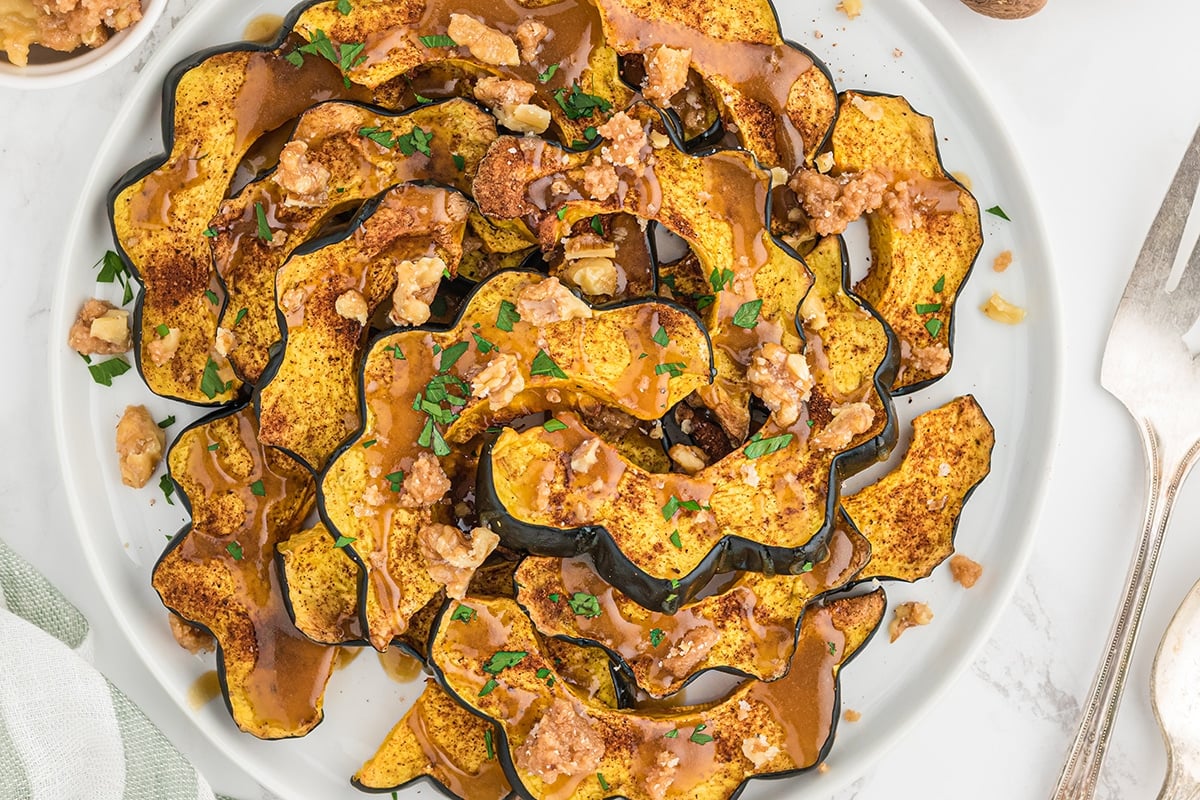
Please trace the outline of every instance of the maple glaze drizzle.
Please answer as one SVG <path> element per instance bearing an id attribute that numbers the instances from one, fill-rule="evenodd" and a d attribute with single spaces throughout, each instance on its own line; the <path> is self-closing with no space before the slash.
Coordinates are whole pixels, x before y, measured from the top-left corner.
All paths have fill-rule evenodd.
<path id="1" fill-rule="evenodd" d="M 198 710 L 221 695 L 221 687 L 218 675 L 215 670 L 209 670 L 200 675 L 189 688 L 187 697 L 189 706 L 192 710 Z"/>
<path id="2" fill-rule="evenodd" d="M 182 462 L 172 458 L 172 471 L 183 465 L 185 474 L 175 473 L 192 504 L 193 526 L 180 543 L 165 556 L 156 571 L 155 583 L 166 604 L 186 619 L 212 629 L 223 652 L 225 679 L 236 715 L 241 707 L 253 718 L 238 717 L 239 725 L 262 725 L 293 732 L 308 730 L 319 718 L 322 695 L 339 649 L 315 644 L 295 629 L 285 606 L 274 562 L 275 546 L 290 534 L 307 508 L 312 486 L 308 475 L 276 453 L 266 455 L 257 440 L 257 427 L 250 407 L 187 432 L 176 447 L 187 447 Z M 220 587 L 218 600 L 206 586 L 215 580 Z"/>

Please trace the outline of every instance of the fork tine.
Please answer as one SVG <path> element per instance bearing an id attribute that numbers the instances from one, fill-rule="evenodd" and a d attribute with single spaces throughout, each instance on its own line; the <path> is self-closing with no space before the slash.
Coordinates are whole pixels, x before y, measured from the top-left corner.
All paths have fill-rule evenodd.
<path id="1" fill-rule="evenodd" d="M 1152 225 L 1134 267 L 1124 295 L 1148 295 L 1162 290 L 1170 274 L 1194 200 L 1200 177 L 1200 128 L 1198 128 L 1181 162 Z M 1184 273 L 1195 272 L 1200 270 L 1188 269 Z"/>
<path id="2" fill-rule="evenodd" d="M 1188 325 L 1200 314 L 1200 239 L 1198 239 L 1187 260 L 1177 286 L 1171 293 L 1170 303 L 1177 313 L 1181 311 L 1189 317 Z"/>

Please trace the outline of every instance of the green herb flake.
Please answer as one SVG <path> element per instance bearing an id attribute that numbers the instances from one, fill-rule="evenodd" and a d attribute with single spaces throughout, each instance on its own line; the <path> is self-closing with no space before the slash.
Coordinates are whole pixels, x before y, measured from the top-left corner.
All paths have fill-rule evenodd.
<path id="1" fill-rule="evenodd" d="M 213 443 L 206 448 L 210 452 L 216 452 L 219 448 L 219 443 Z"/>
<path id="2" fill-rule="evenodd" d="M 935 318 L 927 320 L 924 326 L 932 339 L 937 339 L 943 327 L 942 321 Z"/>
<path id="3" fill-rule="evenodd" d="M 678 737 L 679 733 L 679 729 L 673 729 L 664 734 L 664 738 L 670 739 L 674 739 Z"/>
<path id="4" fill-rule="evenodd" d="M 448 372 L 469 348 L 469 342 L 462 341 L 454 344 L 444 349 L 439 362 L 440 372 Z"/>
<path id="5" fill-rule="evenodd" d="M 448 35 L 427 35 L 419 37 L 420 42 L 425 46 L 429 48 L 458 47 L 457 43 Z"/>
<path id="6" fill-rule="evenodd" d="M 102 266 L 96 278 L 98 283 L 119 283 L 123 289 L 122 305 L 128 304 L 133 298 L 134 294 L 132 279 L 125 263 L 118 254 L 111 250 L 106 252 L 98 264 Z"/>
<path id="7" fill-rule="evenodd" d="M 827 642 L 828 647 L 830 655 L 835 655 L 837 650 L 836 646 L 834 642 Z"/>
<path id="8" fill-rule="evenodd" d="M 487 758 L 490 761 L 495 759 L 495 753 L 492 728 L 488 728 L 484 733 L 484 739 Z"/>
<path id="9" fill-rule="evenodd" d="M 464 171 L 466 163 L 464 157 L 457 153 L 452 153 L 452 160 L 457 170 Z"/>
<path id="10" fill-rule="evenodd" d="M 986 213 L 988 213 L 998 217 L 1006 221 L 1011 221 L 1009 217 L 999 205 L 997 205 L 990 208 L 986 209 Z"/>
<path id="11" fill-rule="evenodd" d="M 732 321 L 733 325 L 746 329 L 752 329 L 757 325 L 763 302 L 761 298 L 742 304 L 735 313 Z"/>
<path id="12" fill-rule="evenodd" d="M 341 14 L 346 15 L 350 14 L 352 10 L 352 6 L 349 0 L 337 0 L 336 8 Z"/>
<path id="13" fill-rule="evenodd" d="M 304 56 L 297 50 L 289 53 L 284 57 L 287 62 L 300 69 L 304 63 Z"/>
<path id="14" fill-rule="evenodd" d="M 593 126 L 589 126 L 585 128 L 584 133 L 585 138 L 588 142 L 592 142 L 597 138 L 598 134 L 597 128 Z"/>
<path id="15" fill-rule="evenodd" d="M 566 430 L 568 426 L 564 423 L 557 419 L 552 418 L 546 421 L 543 425 L 544 430 L 550 433 Z"/>
<path id="16" fill-rule="evenodd" d="M 760 433 L 756 433 L 744 450 L 745 456 L 749 459 L 756 459 L 783 449 L 792 442 L 794 435 L 789 433 L 767 438 L 762 438 Z"/>
<path id="17" fill-rule="evenodd" d="M 491 657 L 488 662 L 483 665 L 482 669 L 486 672 L 492 675 L 497 675 L 506 669 L 515 666 L 528 656 L 527 651 L 497 651 Z"/>
<path id="18" fill-rule="evenodd" d="M 170 332 L 170 330 L 168 326 L 164 324 L 158 324 L 155 328 L 156 333 L 160 338 L 164 338 L 168 336 Z"/>
<path id="19" fill-rule="evenodd" d="M 383 349 L 384 352 L 390 352 L 395 360 L 407 360 L 401 349 L 400 345 L 385 346 Z"/>
<path id="20" fill-rule="evenodd" d="M 668 521 L 673 518 L 678 511 L 680 506 L 680 501 L 673 494 L 668 500 L 661 510 L 664 520 Z"/>
<path id="21" fill-rule="evenodd" d="M 112 387 L 114 378 L 126 373 L 131 369 L 130 364 L 119 358 L 114 358 L 103 362 L 88 365 L 88 369 L 94 382 L 105 387 Z"/>
<path id="22" fill-rule="evenodd" d="M 426 104 L 431 103 L 434 101 L 430 98 L 422 95 L 414 91 L 414 98 L 417 103 L 422 104 Z"/>
<path id="23" fill-rule="evenodd" d="M 715 267 L 709 277 L 709 282 L 713 289 L 714 293 L 719 292 L 730 286 L 734 279 L 735 275 L 733 271 L 728 269 L 722 270 Z"/>
<path id="24" fill-rule="evenodd" d="M 389 150 L 395 146 L 395 135 L 391 132 L 378 127 L 363 127 L 358 130 L 359 135 L 372 141 Z"/>
<path id="25" fill-rule="evenodd" d="M 476 610 L 466 605 L 459 604 L 451 616 L 451 620 L 458 621 L 465 623 L 470 623 L 477 615 Z"/>
<path id="26" fill-rule="evenodd" d="M 603 98 L 583 92 L 579 84 L 575 81 L 569 91 L 564 88 L 557 89 L 553 94 L 555 100 L 567 115 L 568 119 L 574 120 L 582 118 L 591 118 L 596 109 L 605 114 L 612 108 L 612 104 Z M 595 128 L 589 128 L 593 134 L 588 140 L 595 139 Z"/>
<path id="27" fill-rule="evenodd" d="M 348 537 L 340 534 L 334 544 L 334 549 L 342 549 L 358 539 L 355 537 Z"/>
<path id="28" fill-rule="evenodd" d="M 669 539 L 672 545 L 681 550 L 683 549 L 680 535 L 677 529 L 672 532 Z"/>
<path id="29" fill-rule="evenodd" d="M 235 561 L 240 561 L 243 559 L 244 551 L 242 546 L 236 541 L 228 543 L 225 549 Z"/>
<path id="30" fill-rule="evenodd" d="M 695 727 L 695 728 L 689 739 L 691 742 L 702 745 L 713 741 L 713 737 L 709 735 L 702 733 L 707 727 L 707 725 L 703 723 Z"/>
<path id="31" fill-rule="evenodd" d="M 597 778 L 600 785 L 603 791 L 608 792 L 611 788 L 602 773 L 597 773 Z"/>
<path id="32" fill-rule="evenodd" d="M 164 474 L 159 481 L 159 487 L 163 494 L 168 505 L 174 505 L 172 498 L 172 496 L 175 490 L 175 486 L 168 474 Z"/>
<path id="33" fill-rule="evenodd" d="M 202 235 L 207 238 L 214 238 L 218 236 L 218 230 L 214 226 L 210 226 L 202 232 Z"/>
<path id="34" fill-rule="evenodd" d="M 560 599 L 560 595 L 557 593 L 553 593 L 548 595 L 548 599 L 552 602 L 557 604 Z"/>
<path id="35" fill-rule="evenodd" d="M 655 366 L 655 375 L 669 374 L 670 378 L 677 378 L 682 376 L 687 365 L 685 362 L 671 362 L 657 365 Z"/>
<path id="36" fill-rule="evenodd" d="M 395 136 L 395 144 L 405 156 L 411 156 L 418 151 L 427 157 L 432 155 L 429 144 L 433 138 L 433 133 L 418 127 L 413 128 L 409 133 Z"/>
<path id="37" fill-rule="evenodd" d="M 593 215 L 589 223 L 592 230 L 597 236 L 603 237 L 604 235 L 603 223 L 599 215 Z"/>
<path id="38" fill-rule="evenodd" d="M 308 43 L 296 49 L 301 53 L 311 55 L 319 55 L 325 58 L 334 64 L 338 64 L 338 58 L 332 42 L 323 30 L 317 29 L 314 32 Z"/>
<path id="39" fill-rule="evenodd" d="M 941 310 L 943 307 L 943 303 L 919 303 L 914 305 L 917 314 L 926 314 L 935 313 Z"/>
<path id="40" fill-rule="evenodd" d="M 675 601 L 678 597 L 678 595 L 674 593 L 668 594 L 664 601 L 664 603 L 669 605 Z"/>
<path id="41" fill-rule="evenodd" d="M 397 492 L 401 491 L 402 485 L 405 478 L 405 474 L 403 470 L 398 470 L 384 476 L 389 483 L 389 487 L 392 492 Z"/>
<path id="42" fill-rule="evenodd" d="M 478 694 L 479 698 L 485 696 L 491 693 L 500 684 L 494 679 L 488 679 Z"/>
<path id="43" fill-rule="evenodd" d="M 257 237 L 266 242 L 273 242 L 273 234 L 268 222 L 262 202 L 255 202 L 255 212 L 257 224 Z"/>
<path id="44" fill-rule="evenodd" d="M 932 289 L 934 293 L 941 293 L 944 289 L 946 280 L 945 275 L 941 275 L 937 280 L 933 286 Z"/>
<path id="45" fill-rule="evenodd" d="M 582 592 L 576 592 L 568 599 L 568 603 L 572 611 L 577 615 L 587 618 L 595 618 L 602 615 L 602 611 L 597 597 L 593 594 Z"/>
<path id="46" fill-rule="evenodd" d="M 665 329 L 661 325 L 652 336 L 652 340 L 661 347 L 667 347 L 670 341 L 669 337 Z"/>
<path id="47" fill-rule="evenodd" d="M 650 642 L 652 647 L 657 648 L 661 644 L 665 637 L 664 633 L 661 629 L 655 628 L 650 631 L 649 636 Z M 672 736 L 667 738 L 673 738 Z"/>
<path id="48" fill-rule="evenodd" d="M 206 290 L 204 293 L 205 298 L 214 306 L 219 305 L 220 301 L 219 297 L 214 291 L 210 290 Z M 167 334 L 160 334 L 161 336 L 165 336 Z"/>
<path id="49" fill-rule="evenodd" d="M 547 376 L 564 380 L 568 377 L 565 373 L 544 350 L 539 349 L 532 362 L 530 372 L 530 376 Z"/>
<path id="50" fill-rule="evenodd" d="M 538 679 L 544 680 L 550 676 L 550 670 L 544 667 L 537 670 L 535 674 Z"/>
<path id="51" fill-rule="evenodd" d="M 505 300 L 501 302 L 496 322 L 497 329 L 507 332 L 512 332 L 514 324 L 520 321 L 521 317 L 516 308 L 511 302 Z"/>
<path id="52" fill-rule="evenodd" d="M 480 354 L 487 354 L 496 349 L 495 345 L 482 337 L 477 333 L 471 333 Z"/>
<path id="53" fill-rule="evenodd" d="M 814 563 L 810 561 L 804 563 L 800 571 L 802 573 L 809 573 L 813 571 L 814 567 Z"/>
<path id="54" fill-rule="evenodd" d="M 232 387 L 233 381 L 223 381 L 220 376 L 220 369 L 216 362 L 210 357 L 206 363 L 201 382 L 200 389 L 210 400 L 215 398 L 219 395 L 229 391 Z"/>
<path id="55" fill-rule="evenodd" d="M 559 208 L 556 214 L 557 219 L 561 221 L 565 219 L 566 214 L 567 210 L 566 206 L 562 206 L 564 207 Z"/>
<path id="56" fill-rule="evenodd" d="M 260 479 L 253 482 L 250 486 L 252 494 L 256 496 L 262 497 L 266 494 L 264 485 L 262 480 Z"/>
<path id="57" fill-rule="evenodd" d="M 559 69 L 559 64 L 552 64 L 537 76 L 538 82 L 544 84 L 550 80 Z"/>
<path id="58" fill-rule="evenodd" d="M 697 311 L 702 311 L 714 304 L 716 299 L 714 295 L 709 295 L 707 294 L 694 297 Z"/>
<path id="59" fill-rule="evenodd" d="M 165 429 L 171 426 L 176 422 L 176 418 L 173 414 L 160 421 L 157 424 L 160 429 Z"/>

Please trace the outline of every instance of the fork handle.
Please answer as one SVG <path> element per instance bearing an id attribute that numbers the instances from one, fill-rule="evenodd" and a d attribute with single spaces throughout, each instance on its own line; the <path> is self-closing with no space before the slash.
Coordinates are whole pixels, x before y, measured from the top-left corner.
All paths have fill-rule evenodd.
<path id="1" fill-rule="evenodd" d="M 1200 800 L 1200 784 L 1180 765 L 1179 761 L 1172 753 L 1169 759 L 1168 771 L 1162 788 L 1157 800 Z"/>
<path id="2" fill-rule="evenodd" d="M 1147 463 L 1146 510 L 1139 542 L 1129 570 L 1127 587 L 1117 611 L 1107 648 L 1104 652 L 1080 726 L 1053 797 L 1054 800 L 1091 800 L 1094 795 L 1109 737 L 1115 720 L 1142 614 L 1152 581 L 1163 538 L 1178 489 L 1195 461 L 1199 447 L 1195 442 L 1188 449 L 1177 452 L 1167 449 L 1150 420 L 1139 417 L 1137 421 Z"/>

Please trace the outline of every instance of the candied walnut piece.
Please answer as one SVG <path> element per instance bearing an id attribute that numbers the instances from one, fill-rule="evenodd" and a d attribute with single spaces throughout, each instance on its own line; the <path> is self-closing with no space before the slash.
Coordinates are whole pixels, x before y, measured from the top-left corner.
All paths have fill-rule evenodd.
<path id="1" fill-rule="evenodd" d="M 367 324 L 369 309 L 368 303 L 362 294 L 353 288 L 339 295 L 335 302 L 335 311 L 344 318 L 356 321 L 363 326 Z"/>
<path id="2" fill-rule="evenodd" d="M 843 233 L 849 224 L 865 214 L 879 209 L 883 204 L 889 181 L 881 174 L 873 169 L 858 173 L 849 173 L 834 177 L 803 168 L 794 173 L 788 184 L 797 195 L 816 232 L 823 236 Z"/>
<path id="3" fill-rule="evenodd" d="M 619 288 L 619 274 L 616 264 L 610 257 L 586 257 L 568 261 L 563 271 L 563 277 L 579 288 L 587 296 L 603 296 L 615 294 Z"/>
<path id="4" fill-rule="evenodd" d="M 517 66 L 520 62 L 517 44 L 508 36 L 502 32 L 486 25 L 469 15 L 451 13 L 447 34 L 460 46 L 466 47 L 474 57 L 487 64 L 501 66 Z"/>
<path id="5" fill-rule="evenodd" d="M 919 190 L 915 191 L 910 181 L 896 181 L 894 186 L 884 194 L 881 211 L 889 216 L 897 230 L 909 232 L 922 226 L 924 214 L 936 208 L 936 201 L 924 196 Z"/>
<path id="6" fill-rule="evenodd" d="M 555 700 L 533 727 L 528 738 L 515 754 L 515 761 L 520 768 L 537 776 L 548 783 L 554 782 L 560 774 L 572 777 L 593 773 L 601 762 L 605 752 L 604 740 L 595 730 L 591 719 L 582 708 L 578 708 L 570 701 L 559 698 Z"/>
<path id="7" fill-rule="evenodd" d="M 177 328 L 169 328 L 168 333 L 149 342 L 146 346 L 146 351 L 152 363 L 159 367 L 167 364 L 174 356 L 181 341 L 181 330 Z"/>
<path id="8" fill-rule="evenodd" d="M 647 100 L 658 105 L 667 105 L 672 97 L 684 88 L 687 80 L 692 52 L 688 48 L 678 49 L 659 44 L 651 47 L 646 51 L 645 58 L 646 79 L 643 94 Z"/>
<path id="9" fill-rule="evenodd" d="M 278 166 L 274 176 L 275 182 L 288 193 L 284 205 L 305 207 L 320 206 L 328 200 L 328 186 L 331 175 L 330 171 L 323 165 L 309 161 L 307 155 L 309 146 L 303 141 L 294 140 L 288 143 L 280 153 Z"/>
<path id="10" fill-rule="evenodd" d="M 598 463 L 599 458 L 598 454 L 601 441 L 598 436 L 586 440 L 575 449 L 572 454 L 570 464 L 572 472 L 578 474 L 587 472 Z"/>
<path id="11" fill-rule="evenodd" d="M 442 468 L 437 457 L 427 452 L 420 452 L 408 474 L 404 477 L 402 490 L 397 502 L 402 507 L 412 508 L 429 506 L 441 500 L 451 488 L 451 482 Z"/>
<path id="12" fill-rule="evenodd" d="M 869 404 L 860 402 L 831 407 L 833 419 L 818 433 L 810 441 L 810 446 L 817 449 L 838 450 L 845 448 L 856 436 L 869 430 L 874 420 L 874 411 Z"/>
<path id="13" fill-rule="evenodd" d="M 615 244 L 594 233 L 585 233 L 563 239 L 563 252 L 566 260 L 576 260 L 590 258 L 615 258 L 617 253 Z"/>
<path id="14" fill-rule="evenodd" d="M 598 134 L 609 142 L 601 147 L 602 158 L 615 166 L 644 169 L 642 150 L 648 146 L 646 131 L 640 123 L 621 110 L 596 129 Z"/>
<path id="15" fill-rule="evenodd" d="M 195 655 L 211 652 L 215 646 L 215 639 L 211 634 L 189 623 L 175 614 L 168 612 L 168 619 L 171 632 L 178 644 L 186 650 Z"/>
<path id="16" fill-rule="evenodd" d="M 1005 250 L 996 256 L 993 262 L 993 270 L 998 273 L 1006 271 L 1011 265 L 1013 261 L 1013 254 L 1011 250 Z"/>
<path id="17" fill-rule="evenodd" d="M 969 589 L 974 586 L 983 573 L 983 567 L 977 562 L 964 555 L 956 554 L 949 561 L 952 578 L 965 588 Z"/>
<path id="18" fill-rule="evenodd" d="M 878 103 L 868 98 L 856 94 L 851 101 L 851 105 L 871 121 L 876 122 L 881 120 L 885 113 Z"/>
<path id="19" fill-rule="evenodd" d="M 987 301 L 981 306 L 981 310 L 992 320 L 1006 324 L 1014 325 L 1023 321 L 1026 315 L 1025 309 L 1006 300 L 998 292 L 993 292 Z"/>
<path id="20" fill-rule="evenodd" d="M 85 355 L 111 355 L 127 352 L 131 346 L 128 312 L 102 300 L 89 298 L 82 306 L 68 334 L 68 345 L 75 351 Z"/>
<path id="21" fill-rule="evenodd" d="M 926 372 L 932 375 L 943 375 L 949 371 L 951 355 L 949 348 L 939 344 L 934 344 L 929 346 L 917 347 L 909 347 L 908 363 L 912 368 Z"/>
<path id="22" fill-rule="evenodd" d="M 490 410 L 495 411 L 505 407 L 525 388 L 525 382 L 520 370 L 518 359 L 514 355 L 497 352 L 482 371 L 471 380 L 471 391 L 473 398 L 488 399 Z"/>
<path id="23" fill-rule="evenodd" d="M 469 538 L 455 526 L 431 522 L 419 530 L 417 542 L 431 578 L 446 587 L 447 596 L 460 600 L 466 595 L 469 584 L 477 569 L 498 545 L 500 537 L 488 529 L 479 527 L 473 529 Z"/>
<path id="24" fill-rule="evenodd" d="M 704 450 L 698 447 L 682 444 L 673 444 L 668 453 L 670 459 L 683 471 L 688 474 L 696 474 L 705 468 L 708 464 L 708 457 Z"/>
<path id="25" fill-rule="evenodd" d="M 901 604 L 894 609 L 894 617 L 889 624 L 889 634 L 891 642 L 895 642 L 904 631 L 911 627 L 928 625 L 933 620 L 933 613 L 927 604 L 920 602 L 907 602 Z"/>
<path id="26" fill-rule="evenodd" d="M 557 278 L 551 277 L 524 288 L 518 293 L 516 307 L 522 320 L 538 327 L 549 324 L 576 319 L 586 319 L 592 316 L 591 308 L 562 285 Z"/>
<path id="27" fill-rule="evenodd" d="M 647 770 L 646 779 L 646 791 L 652 800 L 664 800 L 672 785 L 680 764 L 680 757 L 669 750 L 662 750 L 657 754 L 654 766 Z"/>
<path id="28" fill-rule="evenodd" d="M 774 413 L 777 425 L 784 428 L 792 426 L 799 418 L 802 405 L 808 401 L 815 383 L 803 354 L 791 353 L 780 345 L 767 341 L 753 356 L 746 374 L 751 390 Z"/>
<path id="29" fill-rule="evenodd" d="M 856 710 L 847 708 L 843 713 L 843 717 L 846 722 L 852 723 L 860 721 L 862 718 L 862 714 Z"/>
<path id="30" fill-rule="evenodd" d="M 473 91 L 475 98 L 491 109 L 498 122 L 503 126 L 517 132 L 543 133 L 548 127 L 551 119 L 549 111 L 530 102 L 536 92 L 536 87 L 528 81 L 504 79 L 489 75 L 477 82 Z"/>
<path id="31" fill-rule="evenodd" d="M 236 349 L 237 343 L 236 335 L 229 329 L 222 327 L 218 327 L 214 343 L 214 352 L 222 358 L 227 358 L 231 350 Z"/>
<path id="32" fill-rule="evenodd" d="M 588 195 L 597 201 L 604 202 L 616 192 L 619 187 L 619 178 L 613 166 L 599 157 L 594 157 L 582 168 L 583 176 L 583 186 Z"/>
<path id="33" fill-rule="evenodd" d="M 422 257 L 416 261 L 406 260 L 397 265 L 397 284 L 393 294 L 393 307 L 389 314 L 389 320 L 394 324 L 415 326 L 425 324 L 430 318 L 430 305 L 436 296 L 436 290 L 448 267 L 440 257 Z"/>
<path id="34" fill-rule="evenodd" d="M 162 458 L 165 446 L 165 433 L 157 424 L 143 405 L 127 407 L 116 428 L 116 444 L 122 481 L 125 485 L 135 488 L 141 488 L 147 484 Z"/>
<path id="35" fill-rule="evenodd" d="M 754 766 L 756 770 L 760 770 L 781 752 L 777 746 L 770 744 L 765 735 L 759 734 L 743 739 L 742 753 Z"/>
<path id="36" fill-rule="evenodd" d="M 661 666 L 676 677 L 683 678 L 689 675 L 699 663 L 701 663 L 721 637 L 714 627 L 697 627 L 689 631 L 681 640 L 674 644 L 666 656 L 662 659 Z"/>
<path id="37" fill-rule="evenodd" d="M 518 26 L 515 32 L 516 39 L 518 43 L 522 60 L 531 64 L 536 60 L 538 50 L 543 40 L 547 37 L 549 30 L 547 26 L 539 20 L 529 18 L 522 21 Z"/>

